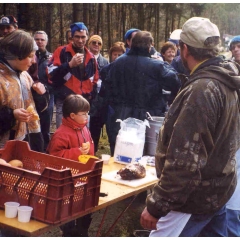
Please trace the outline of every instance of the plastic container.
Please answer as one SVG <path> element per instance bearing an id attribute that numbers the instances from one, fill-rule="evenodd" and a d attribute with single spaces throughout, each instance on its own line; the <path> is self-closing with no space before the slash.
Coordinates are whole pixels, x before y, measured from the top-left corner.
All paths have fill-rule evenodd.
<path id="1" fill-rule="evenodd" d="M 47 154 L 31 151 L 27 142 L 15 140 L 6 142 L 5 148 L 0 149 L 0 157 L 8 162 L 13 159 L 17 159 L 23 161 L 23 168 L 18 168 L 0 164 L 0 207 L 4 209 L 4 203 L 11 201 L 19 202 L 20 205 L 33 207 L 32 218 L 43 222 L 53 224 L 61 222 L 73 216 L 75 216 L 92 208 L 98 204 L 101 180 L 103 160 L 90 158 L 86 164 L 81 163 L 67 159 L 52 156 Z"/>
<path id="2" fill-rule="evenodd" d="M 29 206 L 21 206 L 17 208 L 18 212 L 18 221 L 21 222 L 29 222 L 30 220 L 33 208 Z"/>
<path id="3" fill-rule="evenodd" d="M 18 208 L 20 204 L 17 202 L 6 202 L 4 203 L 5 207 L 5 217 L 10 218 L 14 218 L 16 217 L 18 212 Z"/>
<path id="4" fill-rule="evenodd" d="M 144 155 L 155 156 L 156 149 L 158 140 L 159 132 L 164 120 L 164 117 L 159 117 L 153 116 L 152 119 L 148 118 L 149 124 L 150 126 L 151 127 L 146 129 L 146 134 L 144 150 Z"/>
<path id="5" fill-rule="evenodd" d="M 117 119 L 116 122 L 120 122 L 121 127 L 116 138 L 116 142 L 114 152 L 114 161 L 119 163 L 126 164 L 140 160 L 143 154 L 145 139 L 146 126 L 149 127 L 149 122 L 146 120 L 142 121 L 138 119 L 132 118 L 128 118 L 124 120 Z"/>
<path id="6" fill-rule="evenodd" d="M 103 159 L 103 164 L 108 164 L 111 156 L 108 154 L 102 154 L 101 157 L 102 161 Z"/>
<path id="7" fill-rule="evenodd" d="M 139 163 L 145 167 L 146 169 L 147 163 L 147 159 L 142 157 L 138 162 Z"/>

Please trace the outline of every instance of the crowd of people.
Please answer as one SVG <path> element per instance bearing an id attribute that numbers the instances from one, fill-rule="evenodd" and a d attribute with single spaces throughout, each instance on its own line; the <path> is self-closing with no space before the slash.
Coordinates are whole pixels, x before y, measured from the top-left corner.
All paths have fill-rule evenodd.
<path id="1" fill-rule="evenodd" d="M 220 34 L 217 26 L 208 19 L 200 17 L 193 17 L 186 21 L 181 29 L 175 29 L 159 52 L 154 47 L 154 40 L 150 32 L 134 28 L 129 29 L 124 36 L 125 43 L 120 41 L 113 44 L 109 51 L 109 60 L 101 54 L 103 41 L 100 35 L 89 36 L 88 27 L 82 22 L 72 23 L 66 34 L 66 45 L 58 47 L 52 54 L 47 49 L 48 37 L 45 31 L 39 30 L 32 34 L 18 29 L 17 20 L 12 16 L 4 16 L 0 20 L 0 149 L 9 141 L 14 139 L 28 141 L 32 150 L 77 161 L 80 155 L 95 155 L 97 151 L 102 129 L 105 123 L 112 157 L 120 124 L 117 119 L 125 120 L 130 117 L 145 120 L 147 111 L 150 115 L 166 117 L 159 134 L 155 158 L 156 169 L 159 180 L 146 199 L 146 207 L 143 211 L 140 220 L 142 227 L 151 231 L 149 236 L 240 236 L 240 184 L 236 183 L 240 177 L 239 150 L 240 119 L 239 110 L 240 66 L 240 36 L 233 37 L 230 47 L 233 58 L 229 60 L 219 55 Z M 91 213 L 74 221 L 62 226 L 63 236 L 86 236 L 91 222 Z M 56 130 L 50 138 L 50 126 L 52 121 L 54 104 L 56 108 Z M 26 109 L 30 106 L 38 113 L 38 118 Z"/>

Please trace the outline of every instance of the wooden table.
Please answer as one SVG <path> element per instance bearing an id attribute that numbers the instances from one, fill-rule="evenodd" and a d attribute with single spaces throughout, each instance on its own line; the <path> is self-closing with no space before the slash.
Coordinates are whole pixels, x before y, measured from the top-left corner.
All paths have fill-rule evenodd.
<path id="1" fill-rule="evenodd" d="M 107 193 L 109 195 L 104 197 L 99 197 L 99 205 L 85 212 L 74 217 L 70 217 L 68 220 L 64 221 L 59 224 L 49 224 L 43 223 L 39 221 L 31 219 L 29 223 L 24 223 L 18 222 L 17 218 L 6 218 L 4 214 L 4 210 L 0 210 L 0 228 L 5 229 L 11 230 L 20 235 L 27 236 L 38 236 L 50 230 L 54 227 L 56 227 L 85 215 L 89 213 L 94 212 L 107 207 L 113 204 L 132 196 L 135 196 L 140 193 L 152 187 L 156 183 L 153 182 L 134 188 L 113 182 L 107 181 L 102 179 L 101 184 L 100 192 Z M 124 165 L 114 162 L 112 157 L 108 164 L 103 164 L 103 174 L 111 171 L 118 170 L 124 166 Z M 147 166 L 146 168 L 154 170 L 154 167 Z M 126 212 L 124 210 L 122 213 Z M 102 221 L 104 220 L 104 216 Z"/>

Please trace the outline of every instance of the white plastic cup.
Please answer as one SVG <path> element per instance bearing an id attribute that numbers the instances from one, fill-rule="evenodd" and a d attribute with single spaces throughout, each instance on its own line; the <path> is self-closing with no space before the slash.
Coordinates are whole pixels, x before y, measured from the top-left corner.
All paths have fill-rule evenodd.
<path id="1" fill-rule="evenodd" d="M 147 159 L 145 158 L 141 158 L 138 162 L 145 167 L 146 167 L 147 163 Z"/>
<path id="2" fill-rule="evenodd" d="M 18 221 L 21 222 L 29 222 L 31 217 L 31 215 L 33 208 L 29 206 L 21 206 L 19 207 L 18 208 Z"/>
<path id="3" fill-rule="evenodd" d="M 102 159 L 104 164 L 108 164 L 111 156 L 108 154 L 102 154 L 101 156 L 101 160 Z"/>
<path id="4" fill-rule="evenodd" d="M 5 217 L 10 218 L 14 218 L 16 217 L 18 212 L 18 208 L 20 204 L 21 203 L 15 202 L 6 202 L 4 203 L 5 207 Z"/>

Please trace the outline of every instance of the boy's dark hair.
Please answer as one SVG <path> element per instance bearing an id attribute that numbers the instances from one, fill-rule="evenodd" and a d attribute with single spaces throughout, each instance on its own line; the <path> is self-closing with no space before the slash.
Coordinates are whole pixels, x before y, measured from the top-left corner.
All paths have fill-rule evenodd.
<path id="1" fill-rule="evenodd" d="M 65 118 L 69 117 L 71 113 L 75 113 L 76 114 L 79 112 L 88 112 L 90 109 L 90 105 L 88 101 L 85 98 L 78 94 L 72 94 L 67 97 L 66 98 L 63 103 L 62 111 L 63 113 L 63 117 Z"/>
<path id="2" fill-rule="evenodd" d="M 30 33 L 26 32 L 22 30 L 16 30 L 10 33 L 0 41 L 0 52 L 5 59 L 10 60 L 17 59 L 22 60 L 28 57 L 33 50 L 34 52 L 34 40 Z"/>

